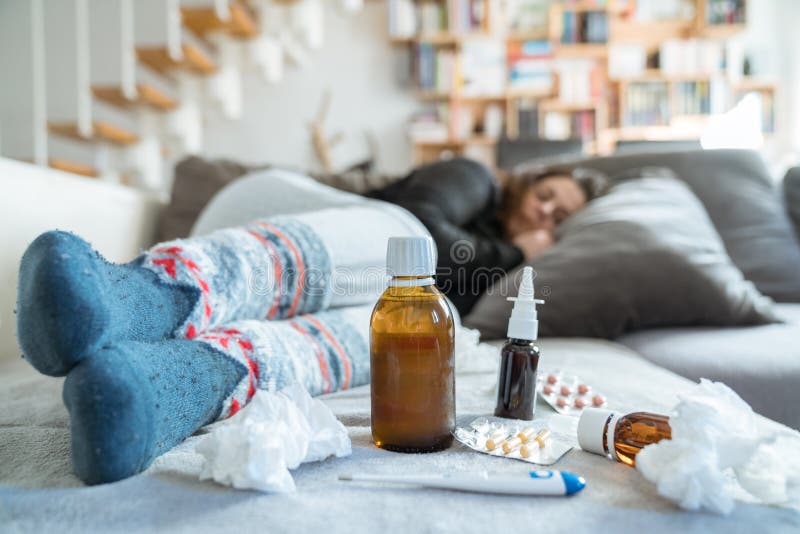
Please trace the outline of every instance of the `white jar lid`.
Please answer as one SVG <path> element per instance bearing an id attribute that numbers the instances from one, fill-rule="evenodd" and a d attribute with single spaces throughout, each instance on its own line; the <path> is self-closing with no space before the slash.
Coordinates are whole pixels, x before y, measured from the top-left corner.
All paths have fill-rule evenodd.
<path id="1" fill-rule="evenodd" d="M 611 419 L 615 412 L 609 410 L 596 408 L 585 408 L 579 419 L 577 431 L 578 442 L 581 448 L 585 451 L 603 455 L 607 455 L 603 443 L 604 435 L 604 431 L 607 422 Z M 613 440 L 613 428 L 612 433 L 608 438 Z"/>
<path id="2" fill-rule="evenodd" d="M 430 277 L 435 274 L 436 266 L 436 252 L 433 240 L 427 236 L 416 236 L 414 237 L 390 237 L 388 241 L 386 262 L 388 275 L 393 277 L 404 276 Z"/>

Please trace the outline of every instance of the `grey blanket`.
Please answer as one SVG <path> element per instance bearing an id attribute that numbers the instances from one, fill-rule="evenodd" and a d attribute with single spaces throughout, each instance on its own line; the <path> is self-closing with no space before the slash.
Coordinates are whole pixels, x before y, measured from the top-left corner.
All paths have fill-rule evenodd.
<path id="1" fill-rule="evenodd" d="M 532 464 L 478 454 L 456 444 L 445 452 L 423 455 L 406 455 L 379 450 L 371 444 L 369 425 L 369 390 L 367 386 L 328 396 L 325 400 L 348 428 L 355 448 L 351 457 L 303 465 L 294 472 L 298 492 L 286 495 L 270 495 L 230 489 L 196 479 L 199 465 L 190 440 L 161 458 L 144 474 L 113 484 L 85 488 L 70 470 L 68 419 L 60 399 L 61 380 L 40 376 L 22 361 L 14 361 L 0 366 L 0 532 L 206 532 L 210 531 L 351 533 L 406 532 L 579 532 L 610 530 L 617 532 L 769 532 L 798 531 L 800 519 L 796 511 L 740 503 L 730 517 L 683 512 L 659 496 L 654 487 L 630 467 L 575 449 L 554 467 L 584 475 L 588 485 L 582 493 L 569 498 L 491 496 L 444 491 L 338 482 L 338 473 L 447 472 L 481 470 L 524 473 Z M 618 344 L 592 340 L 547 339 L 542 342 L 542 369 L 561 368 L 577 373 L 608 396 L 610 406 L 615 409 L 665 411 L 676 402 L 675 395 L 692 383 L 645 361 Z M 483 361 L 461 366 L 457 382 L 459 423 L 490 413 L 494 404 L 495 361 Z M 554 412 L 540 402 L 536 417 L 549 418 Z"/>

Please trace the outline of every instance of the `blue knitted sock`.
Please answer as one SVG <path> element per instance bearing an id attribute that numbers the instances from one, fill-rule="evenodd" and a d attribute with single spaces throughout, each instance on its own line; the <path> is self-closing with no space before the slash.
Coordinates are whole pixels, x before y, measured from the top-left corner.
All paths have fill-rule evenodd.
<path id="1" fill-rule="evenodd" d="M 291 220 L 272 219 L 256 222 L 246 227 L 222 230 L 205 237 L 174 241 L 156 246 L 129 264 L 117 265 L 107 262 L 82 239 L 70 233 L 55 231 L 42 234 L 27 248 L 20 266 L 17 312 L 18 338 L 25 357 L 41 373 L 57 376 L 64 375 L 87 354 L 107 343 L 123 340 L 152 341 L 171 337 L 188 338 L 227 322 L 242 319 L 277 319 L 324 309 L 330 301 L 331 259 L 320 238 L 307 225 Z"/>
<path id="2" fill-rule="evenodd" d="M 238 321 L 199 335 L 193 340 L 174 339 L 149 342 L 121 341 L 96 349 L 70 371 L 64 385 L 63 397 L 71 418 L 73 464 L 78 477 L 90 484 L 112 482 L 141 472 L 159 455 L 170 449 L 205 424 L 234 414 L 251 399 L 257 388 L 274 391 L 293 383 L 300 383 L 313 395 L 367 383 L 369 376 L 368 332 L 370 305 L 320 312 L 283 321 Z"/>
<path id="3" fill-rule="evenodd" d="M 71 233 L 52 231 L 41 235 L 29 246 L 22 258 L 19 276 L 17 310 L 17 336 L 25 358 L 39 371 L 48 375 L 63 376 L 92 348 L 115 339 L 156 339 L 166 337 L 187 316 L 199 298 L 199 290 L 186 286 L 169 286 L 161 282 L 156 274 L 133 264 L 115 265 L 108 263 L 82 239 Z"/>

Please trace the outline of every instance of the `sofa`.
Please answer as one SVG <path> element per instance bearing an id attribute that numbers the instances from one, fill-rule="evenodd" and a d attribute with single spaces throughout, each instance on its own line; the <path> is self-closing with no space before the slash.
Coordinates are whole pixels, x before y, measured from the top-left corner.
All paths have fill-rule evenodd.
<path id="1" fill-rule="evenodd" d="M 704 378 L 723 381 L 740 394 L 758 413 L 795 428 L 800 428 L 800 413 L 794 408 L 800 401 L 800 303 L 800 241 L 785 201 L 781 184 L 772 179 L 765 163 L 757 152 L 742 150 L 690 150 L 675 152 L 628 153 L 618 156 L 574 160 L 545 165 L 569 171 L 579 166 L 599 170 L 611 177 L 624 176 L 628 170 L 645 167 L 666 167 L 687 183 L 704 205 L 736 266 L 759 280 L 760 289 L 785 301 L 775 303 L 775 311 L 783 323 L 755 326 L 724 328 L 698 326 L 654 329 L 630 332 L 614 340 L 649 361 L 694 381 Z M 232 181 L 207 204 L 195 221 L 193 234 L 204 234 L 220 227 L 242 224 L 260 215 L 262 209 L 296 212 L 331 205 L 345 205 L 368 200 L 338 191 L 321 196 L 285 199 L 275 198 L 273 185 L 252 176 Z M 326 180 L 340 190 L 358 190 L 360 183 Z M 489 333 L 488 341 L 497 337 L 497 330 L 482 330 L 482 321 L 472 321 L 467 317 L 465 323 Z M 517 172 L 543 166 L 541 159 L 517 166 Z M 194 159 L 192 176 L 204 176 L 201 163 Z M 220 176 L 215 167 L 209 167 L 209 174 Z M 750 258 L 754 245 L 758 257 Z"/>
<path id="2" fill-rule="evenodd" d="M 527 465 L 478 455 L 458 445 L 438 454 L 405 456 L 373 447 L 369 432 L 369 386 L 322 397 L 347 428 L 355 448 L 352 457 L 301 466 L 295 473 L 298 491 L 295 495 L 275 496 L 233 491 L 196 480 L 200 465 L 192 448 L 199 435 L 164 455 L 145 473 L 114 484 L 85 488 L 70 470 L 68 416 L 60 400 L 61 379 L 41 376 L 19 358 L 17 350 L 4 350 L 0 357 L 0 470 L 0 523 L 13 531 L 214 531 L 235 525 L 245 531 L 293 532 L 323 529 L 328 532 L 421 531 L 484 532 L 489 529 L 510 529 L 525 525 L 544 525 L 557 531 L 588 531 L 612 524 L 631 530 L 706 532 L 723 529 L 737 531 L 798 529 L 800 520 L 795 511 L 741 504 L 730 518 L 678 511 L 633 469 L 576 449 L 556 467 L 585 475 L 589 484 L 581 497 L 570 499 L 498 497 L 381 486 L 345 486 L 335 478 L 341 472 L 430 472 L 476 470 L 511 472 L 529 469 Z M 628 333 L 615 340 L 576 338 L 541 338 L 541 369 L 565 368 L 582 376 L 607 395 L 611 408 L 665 412 L 700 376 L 727 382 L 764 416 L 759 423 L 771 429 L 799 428 L 797 383 L 800 376 L 800 303 L 776 304 L 786 323 L 736 328 L 670 328 Z M 103 240 L 109 229 L 83 223 L 110 210 L 88 201 L 79 219 L 47 220 L 47 225 L 70 229 L 98 239 L 98 248 L 120 262 L 151 241 L 141 229 L 153 230 L 141 215 L 143 205 L 156 209 L 150 200 L 125 196 L 114 200 L 115 220 L 128 224 L 114 223 L 120 240 Z M 497 358 L 478 355 L 457 354 L 457 415 L 459 425 L 492 411 Z M 570 163 L 600 167 L 653 164 L 672 166 L 679 174 L 702 163 L 710 172 L 766 170 L 754 153 L 701 153 L 638 155 Z M 211 203 L 236 205 L 234 224 L 259 215 L 259 197 L 248 184 L 255 176 L 232 181 Z M 194 226 L 201 233 L 217 226 L 213 210 L 206 209 Z M 537 418 L 548 420 L 555 414 L 541 399 L 537 405 Z M 34 238 L 39 226 L 32 226 L 14 239 L 20 243 Z M 104 194 L 91 183 L 80 195 L 99 199 Z M 331 195 L 339 205 L 359 200 L 332 190 Z M 1 169 L 13 173 L 33 171 L 14 164 Z M 59 173 L 57 179 L 67 192 L 70 178 Z M 19 263 L 18 253 L 3 258 L 12 267 Z M 305 209 L 298 199 L 291 199 L 289 210 Z M 32 201 L 27 220 L 39 220 Z M 13 279 L 6 280 L 6 295 L 13 294 Z M 2 305 L 10 309 L 14 302 L 4 297 Z M 12 336 L 13 329 L 3 329 L 3 337 Z M 232 202 L 244 195 L 250 202 Z M 490 342 L 494 354 L 499 342 Z"/>

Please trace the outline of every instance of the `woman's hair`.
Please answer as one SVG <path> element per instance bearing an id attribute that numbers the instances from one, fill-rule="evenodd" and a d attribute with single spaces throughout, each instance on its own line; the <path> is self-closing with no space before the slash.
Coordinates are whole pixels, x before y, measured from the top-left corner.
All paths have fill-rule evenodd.
<path id="1" fill-rule="evenodd" d="M 562 169 L 554 168 L 545 170 L 527 171 L 510 175 L 506 180 L 503 190 L 501 206 L 501 213 L 510 213 L 516 209 L 525 192 L 534 184 L 551 177 L 564 176 L 571 177 L 585 194 L 587 202 L 605 194 L 610 186 L 607 176 L 601 172 L 589 168 L 577 167 L 573 169 Z"/>

